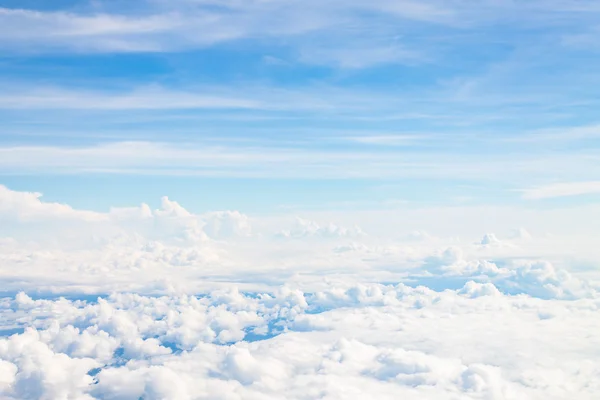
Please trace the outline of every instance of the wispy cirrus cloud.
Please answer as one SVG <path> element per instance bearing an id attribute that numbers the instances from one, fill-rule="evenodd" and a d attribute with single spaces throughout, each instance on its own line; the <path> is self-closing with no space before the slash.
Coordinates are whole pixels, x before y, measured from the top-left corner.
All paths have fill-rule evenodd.
<path id="1" fill-rule="evenodd" d="M 39 11 L 33 10 L 0 8 L 0 47 L 17 52 L 54 52 L 58 50 L 67 50 L 86 53 L 103 52 L 143 52 L 164 50 L 165 35 L 172 31 L 182 24 L 180 16 L 172 14 L 167 15 L 133 16 L 114 14 L 79 14 L 62 11 Z"/>
<path id="2" fill-rule="evenodd" d="M 348 118 L 369 120 L 388 119 L 429 119 L 460 120 L 463 126 L 469 125 L 471 121 L 482 121 L 519 119 L 523 116 L 530 119 L 539 115 L 546 119 L 553 115 L 546 110 L 545 92 L 532 89 L 527 98 L 505 93 L 487 96 L 481 92 L 492 88 L 484 87 L 466 97 L 460 94 L 461 88 L 431 85 L 421 90 L 406 88 L 396 93 L 380 87 L 351 87 L 320 82 L 291 86 L 271 85 L 242 81 L 234 85 L 212 84 L 166 85 L 150 81 L 143 84 L 115 85 L 114 81 L 95 78 L 84 85 L 54 84 L 1 80 L 0 85 L 0 109 L 11 110 L 43 109 L 58 110 L 135 110 L 236 109 L 330 113 L 346 114 Z M 556 107 L 561 106 L 566 110 L 573 108 L 583 109 L 580 104 L 570 104 L 569 96 L 553 98 Z M 573 126 L 564 129 L 581 136 L 595 132 L 596 126 Z M 560 133 L 561 129 L 553 128 L 530 133 L 539 135 Z M 596 104 L 591 100 L 589 108 Z M 505 109 L 511 112 L 497 112 Z"/>
<path id="3" fill-rule="evenodd" d="M 528 199 L 535 200 L 552 198 L 576 196 L 591 194 L 600 194 L 600 181 L 584 181 L 582 182 L 567 182 L 545 185 L 523 190 L 523 198 Z"/>
<path id="4" fill-rule="evenodd" d="M 152 85 L 145 87 L 135 88 L 129 91 L 75 90 L 67 88 L 55 87 L 23 88 L 19 89 L 14 87 L 8 88 L 0 98 L 0 109 L 51 109 L 74 110 L 143 110 L 204 109 L 256 109 L 266 107 L 258 101 L 240 96 L 219 94 L 214 91 L 193 91 L 175 90 Z"/>
<path id="5" fill-rule="evenodd" d="M 575 141 L 595 139 L 600 137 L 600 125 L 592 124 L 593 125 L 573 126 L 569 126 L 558 128 L 553 128 L 541 129 L 525 133 L 521 135 L 508 137 L 504 139 L 509 142 L 523 142 L 521 143 L 534 142 L 542 143 L 547 142 L 560 142 Z"/>
<path id="6" fill-rule="evenodd" d="M 307 145 L 287 147 L 281 144 L 262 144 L 259 140 L 245 145 L 224 141 L 205 142 L 152 142 L 144 141 L 110 142 L 78 146 L 70 145 L 60 146 L 30 145 L 0 146 L 0 173 L 11 175 L 36 174 L 81 174 L 98 173 L 144 175 L 186 175 L 216 177 L 258 178 L 275 179 L 426 179 L 466 180 L 477 182 L 507 185 L 526 184 L 535 179 L 547 179 L 554 176 L 566 177 L 586 172 L 589 177 L 600 172 L 593 159 L 576 162 L 580 156 L 576 154 L 533 155 L 529 154 L 520 155 L 451 154 L 441 151 L 425 151 L 416 147 L 406 150 L 402 147 L 384 152 L 364 147 L 340 149 L 330 149 Z M 534 191 L 530 196 L 541 196 Z"/>
<path id="7" fill-rule="evenodd" d="M 84 110 L 107 111 L 156 110 L 260 110 L 276 112 L 310 112 L 325 113 L 388 112 L 399 104 L 406 104 L 407 100 L 395 97 L 385 92 L 365 89 L 352 89 L 327 85 L 314 85 L 298 88 L 289 88 L 241 83 L 235 87 L 226 85 L 215 85 L 183 87 L 172 87 L 154 84 L 124 88 L 101 88 L 102 81 L 89 88 L 75 88 L 67 86 L 38 86 L 0 82 L 0 110 Z"/>
<path id="8" fill-rule="evenodd" d="M 431 135 L 425 134 L 372 134 L 366 135 L 349 136 L 345 137 L 346 140 L 364 144 L 387 146 L 404 146 L 409 145 L 431 138 Z"/>
<path id="9" fill-rule="evenodd" d="M 297 56 L 295 61 L 352 69 L 392 63 L 417 62 L 434 57 L 439 49 L 447 46 L 435 30 L 428 32 L 426 28 L 435 27 L 447 30 L 446 34 L 483 33 L 490 27 L 508 19 L 519 26 L 553 27 L 560 15 L 560 23 L 577 26 L 586 25 L 590 15 L 600 12 L 591 2 L 578 2 L 577 6 L 565 1 L 546 2 L 536 1 L 523 5 L 517 5 L 512 2 L 485 1 L 467 7 L 464 2 L 431 0 L 417 2 L 412 0 L 367 2 L 362 0 L 322 2 L 314 1 L 285 0 L 280 2 L 251 1 L 247 2 L 177 1 L 171 2 L 155 1 L 141 2 L 134 6 L 115 8 L 110 3 L 96 2 L 96 7 L 80 7 L 76 10 L 43 11 L 26 9 L 0 8 L 0 50 L 17 53 L 56 52 L 103 53 L 169 52 L 203 48 L 237 40 L 266 40 L 275 42 L 284 37 L 286 44 Z M 323 36 L 328 38 L 329 44 L 323 47 Z M 390 44 L 395 38 L 402 38 L 398 43 Z M 315 41 L 314 33 L 322 37 Z"/>
<path id="10" fill-rule="evenodd" d="M 291 37 L 294 43 L 302 44 L 301 36 L 316 31 L 325 32 L 344 31 L 343 26 L 355 24 L 362 19 L 341 10 L 337 17 L 326 17 L 328 9 L 317 4 L 307 7 L 294 1 L 289 1 L 281 4 L 255 2 L 242 6 L 238 4 L 215 7 L 211 4 L 201 3 L 193 6 L 176 2 L 168 7 L 159 8 L 150 6 L 140 12 L 127 14 L 104 12 L 77 13 L 64 11 L 42 11 L 19 9 L 0 8 L 0 48 L 14 52 L 54 52 L 101 53 L 170 52 L 204 47 L 239 39 Z M 339 57 L 330 56 L 335 63 L 348 64 L 349 53 L 339 49 Z M 381 51 L 375 62 L 388 61 L 389 56 L 382 57 Z M 337 46 L 345 41 L 345 37 L 340 37 Z M 374 48 L 364 48 L 373 55 Z M 368 65 L 368 57 L 360 63 Z M 364 33 L 369 33 L 364 29 L 358 29 Z"/>

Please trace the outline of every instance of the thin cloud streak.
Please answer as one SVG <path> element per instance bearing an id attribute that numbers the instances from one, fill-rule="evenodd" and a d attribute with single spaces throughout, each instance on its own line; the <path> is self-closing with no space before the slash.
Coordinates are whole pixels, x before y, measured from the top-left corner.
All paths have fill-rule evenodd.
<path id="1" fill-rule="evenodd" d="M 534 179 L 547 179 L 551 177 L 566 177 L 586 171 L 591 176 L 600 172 L 593 158 L 581 159 L 579 155 L 570 154 L 541 156 L 524 155 L 518 158 L 513 155 L 473 155 L 469 156 L 439 152 L 425 152 L 412 149 L 405 151 L 396 150 L 387 152 L 369 151 L 364 148 L 341 150 L 331 150 L 303 147 L 253 146 L 247 147 L 233 146 L 225 141 L 219 144 L 135 142 L 117 142 L 77 147 L 41 146 L 0 146 L 0 171 L 5 174 L 16 175 L 31 173 L 68 174 L 107 173 L 176 175 L 189 175 L 248 178 L 350 179 L 399 179 L 403 178 L 469 180 L 484 182 L 489 182 L 489 177 L 494 175 L 494 182 L 506 185 L 530 182 Z"/>
<path id="2" fill-rule="evenodd" d="M 101 4 L 100 8 L 71 12 L 0 8 L 0 46 L 4 51 L 20 53 L 52 52 L 106 53 L 169 52 L 204 48 L 231 41 L 242 40 L 287 38 L 287 44 L 298 56 L 295 61 L 304 63 L 354 69 L 378 65 L 428 60 L 437 53 L 436 46 L 441 43 L 437 34 L 425 34 L 417 27 L 426 25 L 461 33 L 472 31 L 480 33 L 490 27 L 508 20 L 516 27 L 532 26 L 550 28 L 558 24 L 574 26 L 594 26 L 592 16 L 599 12 L 597 5 L 590 2 L 579 2 L 577 7 L 566 1 L 545 2 L 534 1 L 525 6 L 506 1 L 483 1 L 474 6 L 460 1 L 393 1 L 383 0 L 372 2 L 361 0 L 327 2 L 287 0 L 280 2 L 219 2 L 216 8 L 214 2 L 181 1 L 167 2 L 147 2 L 126 12 Z M 390 45 L 389 40 L 398 37 L 411 40 L 403 40 L 398 44 Z M 322 48 L 322 35 L 330 38 L 326 48 Z M 321 36 L 320 40 L 314 40 L 314 33 Z"/>
<path id="3" fill-rule="evenodd" d="M 585 182 L 571 182 L 559 183 L 535 187 L 523 191 L 523 198 L 533 200 L 576 196 L 592 194 L 600 194 L 600 181 L 587 181 Z"/>
<path id="4" fill-rule="evenodd" d="M 0 95 L 0 108 L 7 109 L 51 109 L 74 110 L 154 110 L 159 109 L 164 110 L 187 109 L 254 109 L 261 108 L 261 104 L 249 99 L 230 97 L 208 94 L 169 90 L 158 87 L 147 87 L 133 90 L 129 92 L 111 93 L 96 91 L 78 91 L 60 88 L 34 89 L 18 91 L 13 88 L 13 93 Z"/>

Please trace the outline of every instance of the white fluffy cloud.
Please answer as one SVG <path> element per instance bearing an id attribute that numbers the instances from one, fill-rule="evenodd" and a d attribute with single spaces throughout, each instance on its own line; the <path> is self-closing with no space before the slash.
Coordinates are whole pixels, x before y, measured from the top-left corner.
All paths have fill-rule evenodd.
<path id="1" fill-rule="evenodd" d="M 480 243 L 482 244 L 480 245 L 498 245 L 502 242 L 496 237 L 496 235 L 492 233 L 489 233 L 484 235 Z"/>
<path id="2" fill-rule="evenodd" d="M 446 239 L 421 233 L 393 238 L 365 235 L 360 228 L 325 225 L 301 219 L 279 239 L 273 237 L 275 226 L 234 211 L 195 214 L 165 196 L 157 210 L 147 206 L 115 208 L 104 213 L 75 210 L 71 206 L 44 202 L 38 194 L 13 192 L 0 186 L 0 216 L 3 222 L 0 257 L 0 399 L 180 399 L 371 398 L 560 399 L 564 398 L 593 399 L 600 390 L 600 364 L 594 356 L 598 344 L 588 334 L 599 330 L 600 282 L 594 270 L 572 267 L 573 257 L 553 257 L 550 263 L 538 251 L 560 242 L 523 234 Z"/>
<path id="3" fill-rule="evenodd" d="M 0 184 L 0 220 L 5 219 L 21 221 L 26 221 L 52 219 L 81 219 L 87 221 L 96 221 L 104 219 L 103 215 L 93 212 L 76 210 L 66 204 L 43 202 L 41 199 L 42 193 L 21 192 L 13 191 Z"/>
<path id="4" fill-rule="evenodd" d="M 0 234 L 28 227 L 24 234 L 28 241 L 46 233 L 53 238 L 62 234 L 71 234 L 76 231 L 76 236 L 82 236 L 82 242 L 100 238 L 113 240 L 117 237 L 137 235 L 150 239 L 173 239 L 193 241 L 204 240 L 208 238 L 220 239 L 233 236 L 248 236 L 251 232 L 251 225 L 249 217 L 237 211 L 225 211 L 208 213 L 203 215 L 195 214 L 187 210 L 177 202 L 165 196 L 161 200 L 161 207 L 153 211 L 146 203 L 136 207 L 113 208 L 104 213 L 73 209 L 69 205 L 42 201 L 42 193 L 15 192 L 0 184 L 0 222 L 3 222 Z"/>
<path id="5" fill-rule="evenodd" d="M 503 295 L 491 284 L 467 283 L 461 290 L 437 292 L 422 287 L 414 289 L 403 285 L 330 285 L 320 292 L 308 293 L 283 287 L 269 294 L 244 294 L 234 289 L 211 292 L 204 296 L 175 296 L 149 297 L 130 294 L 117 294 L 96 301 L 34 300 L 23 294 L 0 301 L 1 319 L 25 327 L 25 331 L 0 340 L 0 380 L 5 398 L 33 399 L 76 398 L 277 398 L 363 397 L 395 398 L 399 395 L 422 398 L 447 398 L 458 395 L 464 398 L 592 398 L 599 387 L 599 362 L 588 357 L 595 349 L 594 342 L 587 339 L 588 333 L 600 329 L 598 319 L 587 317 L 598 308 L 597 301 L 583 300 L 569 302 Z M 566 336 L 571 340 L 557 342 L 556 338 Z"/>

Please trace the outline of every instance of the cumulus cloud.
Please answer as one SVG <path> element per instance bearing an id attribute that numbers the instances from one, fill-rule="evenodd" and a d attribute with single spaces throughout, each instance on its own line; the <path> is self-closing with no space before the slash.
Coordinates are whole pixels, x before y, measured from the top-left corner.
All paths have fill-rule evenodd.
<path id="1" fill-rule="evenodd" d="M 457 292 L 460 294 L 472 298 L 483 296 L 499 296 L 501 293 L 493 284 L 489 283 L 479 283 L 472 281 L 468 281 L 462 289 Z"/>
<path id="2" fill-rule="evenodd" d="M 501 241 L 492 233 L 487 233 L 489 234 L 485 234 L 480 243 L 482 245 L 486 246 L 497 245 L 501 244 Z"/>
<path id="3" fill-rule="evenodd" d="M 598 294 L 597 289 L 585 281 L 573 276 L 567 271 L 556 267 L 547 261 L 515 260 L 503 260 L 501 264 L 496 262 L 478 259 L 466 259 L 461 248 L 453 246 L 425 259 L 420 270 L 413 272 L 412 278 L 437 287 L 453 287 L 458 283 L 467 283 L 470 289 L 465 287 L 466 293 L 485 291 L 490 293 L 499 290 L 506 294 L 527 294 L 531 296 L 548 299 L 552 298 L 561 299 L 595 298 Z M 494 289 L 490 291 L 490 287 L 477 285 L 486 283 L 494 284 Z"/>
<path id="4" fill-rule="evenodd" d="M 482 249 L 496 249 L 516 247 L 514 243 L 509 240 L 500 239 L 493 233 L 486 233 L 482 238 L 479 243 Z M 522 229 L 512 233 L 512 238 L 518 242 L 527 241 L 530 237 L 527 231 Z"/>
<path id="5" fill-rule="evenodd" d="M 4 399 L 76 399 L 313 398 L 475 398 L 592 398 L 600 388 L 599 363 L 589 357 L 597 347 L 588 334 L 599 330 L 599 319 L 590 317 L 598 311 L 600 294 L 596 275 L 571 269 L 566 259 L 549 262 L 535 256 L 514 256 L 539 240 L 500 240 L 491 233 L 477 241 L 434 238 L 420 232 L 403 241 L 364 235 L 362 230 L 300 219 L 284 236 L 290 240 L 275 240 L 271 226 L 232 210 L 197 214 L 165 196 L 156 210 L 145 204 L 135 207 L 111 209 L 104 213 L 75 210 L 71 206 L 44 202 L 39 194 L 14 192 L 4 188 L 2 211 L 5 233 L 23 232 L 0 239 L 0 285 L 0 396 Z M 46 245 L 34 234 L 43 224 L 52 223 L 55 242 Z M 75 238 L 86 244 L 94 236 L 94 245 L 73 246 Z"/>
<path id="6" fill-rule="evenodd" d="M 24 192 L 12 191 L 5 186 L 0 184 L 0 218 L 6 220 L 29 221 L 53 219 L 82 219 L 88 221 L 97 221 L 102 220 L 106 217 L 101 214 L 93 212 L 76 210 L 66 204 L 45 202 L 41 200 L 42 194 L 33 192 Z"/>
<path id="7" fill-rule="evenodd" d="M 330 285 L 314 294 L 283 287 L 271 293 L 249 294 L 235 289 L 208 293 L 204 296 L 171 296 L 151 297 L 132 294 L 117 294 L 94 301 L 66 300 L 34 300 L 24 294 L 0 300 L 0 320 L 24 326 L 24 332 L 0 339 L 0 382 L 5 398 L 168 398 L 223 397 L 224 393 L 233 398 L 270 397 L 303 398 L 324 395 L 338 397 L 347 394 L 370 397 L 376 392 L 380 398 L 396 398 L 399 394 L 424 398 L 442 398 L 458 394 L 468 398 L 591 396 L 598 384 L 596 371 L 600 365 L 586 357 L 595 345 L 585 338 L 590 330 L 599 328 L 597 319 L 586 318 L 594 304 L 582 301 L 572 303 L 502 295 L 492 284 L 467 283 L 461 290 L 440 292 L 401 285 L 354 284 L 344 286 Z M 520 353 L 531 351 L 531 334 L 537 332 L 536 349 L 562 368 L 562 380 L 543 381 L 543 375 L 552 372 L 553 364 L 537 363 L 534 357 L 521 357 Z M 572 338 L 558 347 L 549 332 Z M 495 324 L 489 325 L 489 313 L 493 313 Z"/>
<path id="8" fill-rule="evenodd" d="M 101 243 L 120 241 L 127 237 L 131 240 L 147 239 L 154 240 L 206 241 L 210 238 L 221 239 L 233 236 L 249 236 L 251 232 L 251 223 L 249 217 L 237 211 L 222 211 L 203 214 L 194 214 L 177 202 L 165 196 L 161 198 L 160 208 L 152 210 L 146 203 L 136 207 L 113 207 L 107 213 L 73 209 L 70 205 L 42 201 L 42 194 L 13 191 L 0 184 L 0 221 L 5 221 L 1 230 L 17 232 L 23 227 L 28 227 L 22 234 L 29 240 L 34 240 L 46 234 L 58 245 L 55 239 L 63 234 L 72 237 L 68 241 L 64 236 L 62 242 Z"/>

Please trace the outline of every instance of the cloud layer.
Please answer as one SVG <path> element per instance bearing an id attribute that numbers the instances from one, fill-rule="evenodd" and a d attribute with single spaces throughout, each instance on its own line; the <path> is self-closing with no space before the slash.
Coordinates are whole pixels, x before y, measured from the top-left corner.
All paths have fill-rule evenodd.
<path id="1" fill-rule="evenodd" d="M 399 395 L 418 398 L 450 398 L 459 395 L 465 398 L 501 399 L 578 397 L 591 399 L 600 387 L 597 358 L 590 358 L 597 345 L 587 335 L 599 329 L 597 319 L 588 317 L 598 309 L 598 301 L 566 302 L 502 295 L 493 285 L 470 282 L 458 291 L 435 292 L 429 289 L 367 284 L 342 286 L 329 284 L 325 290 L 309 294 L 283 286 L 271 294 L 243 294 L 233 288 L 197 296 L 147 297 L 125 293 L 94 301 L 34 300 L 22 293 L 0 302 L 1 319 L 16 325 L 12 336 L 0 340 L 0 380 L 5 399 L 101 398 L 196 399 L 205 398 L 343 398 L 362 397 L 395 398 Z"/>
<path id="2" fill-rule="evenodd" d="M 545 240 L 520 229 L 511 235 L 486 234 L 478 239 L 441 238 L 420 231 L 388 237 L 366 233 L 359 227 L 345 228 L 343 223 L 323 223 L 299 217 L 270 221 L 231 210 L 196 214 L 165 196 L 156 210 L 147 205 L 97 212 L 78 210 L 67 205 L 43 201 L 39 193 L 15 192 L 3 187 L 0 193 L 0 262 L 3 266 L 0 276 L 0 398 L 5 399 L 230 399 L 321 398 L 325 399 L 376 398 L 481 399 L 567 398 L 592 399 L 600 389 L 597 342 L 589 333 L 600 329 L 596 314 L 600 306 L 600 279 L 594 268 L 582 271 L 554 253 L 552 262 L 537 255 L 540 249 L 566 239 Z"/>

